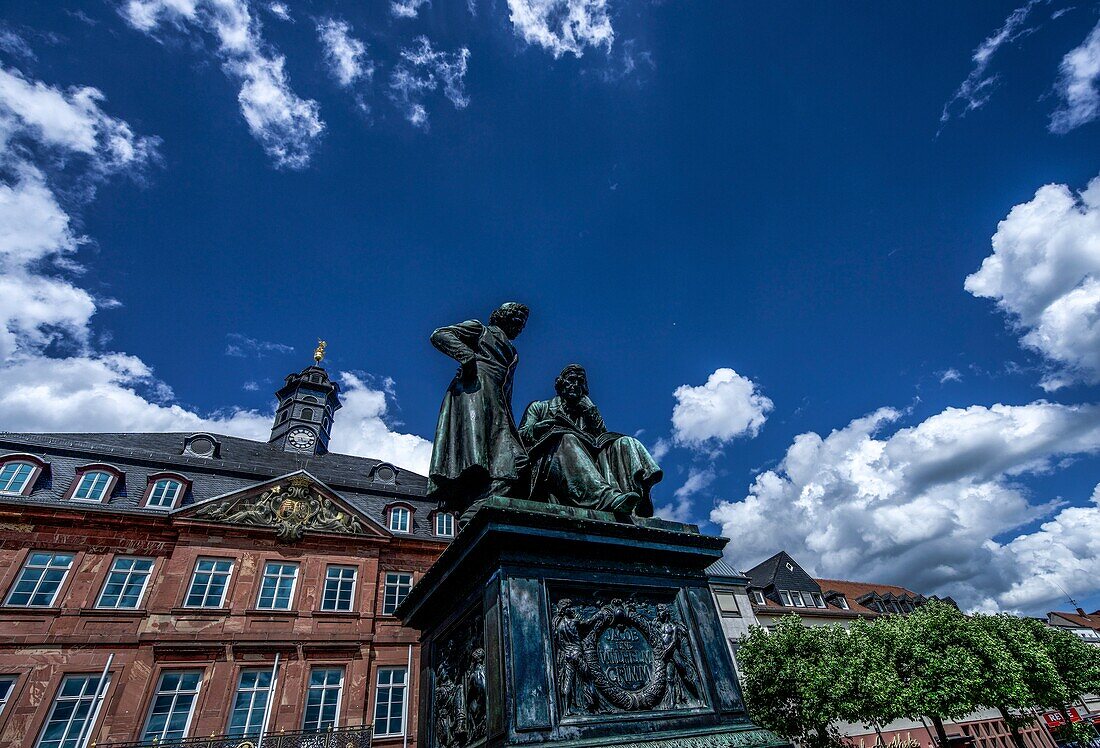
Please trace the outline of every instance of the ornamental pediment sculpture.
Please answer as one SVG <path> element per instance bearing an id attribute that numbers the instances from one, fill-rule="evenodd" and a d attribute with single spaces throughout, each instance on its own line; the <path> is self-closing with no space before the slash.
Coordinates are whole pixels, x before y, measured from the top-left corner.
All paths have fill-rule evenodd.
<path id="1" fill-rule="evenodd" d="M 296 476 L 257 495 L 225 499 L 200 506 L 190 516 L 194 518 L 243 525 L 272 528 L 282 542 L 300 541 L 305 531 L 343 534 L 368 534 L 362 520 L 319 492 L 311 480 L 303 476 Z"/>

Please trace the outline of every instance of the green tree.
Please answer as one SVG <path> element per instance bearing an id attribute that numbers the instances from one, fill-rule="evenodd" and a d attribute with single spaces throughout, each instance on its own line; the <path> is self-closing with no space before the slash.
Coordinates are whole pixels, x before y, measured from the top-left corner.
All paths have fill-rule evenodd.
<path id="1" fill-rule="evenodd" d="M 947 742 L 944 719 L 960 719 L 982 704 L 984 669 L 994 657 L 988 653 L 975 650 L 988 643 L 989 636 L 974 637 L 975 627 L 954 607 L 935 601 L 920 606 L 913 614 L 903 618 L 880 619 L 875 623 L 896 627 L 896 647 L 893 654 L 893 665 L 902 684 L 902 710 L 905 716 L 915 720 L 925 716 L 932 721 L 941 745 Z"/>
<path id="2" fill-rule="evenodd" d="M 998 709 L 1009 728 L 1016 748 L 1026 748 L 1019 728 L 1033 721 L 1032 717 L 1021 712 L 1051 699 L 1060 700 L 1061 682 L 1055 664 L 1042 644 L 1036 626 L 1047 628 L 1040 622 L 1006 614 L 993 615 L 978 615 L 971 619 L 972 624 L 999 642 L 1003 650 L 1002 654 L 1012 661 L 1001 668 L 1000 676 L 995 671 L 988 674 L 983 702 Z"/>
<path id="3" fill-rule="evenodd" d="M 897 618 L 881 618 L 871 622 L 861 618 L 855 621 L 848 630 L 848 640 L 845 647 L 840 692 L 844 697 L 840 704 L 840 716 L 844 720 L 873 726 L 881 739 L 881 727 L 905 715 L 903 704 L 903 683 L 893 663 L 896 653 L 899 627 L 904 622 Z"/>
<path id="4" fill-rule="evenodd" d="M 1035 706 L 1044 709 L 1053 709 L 1061 712 L 1065 726 L 1059 730 L 1070 740 L 1079 740 L 1096 734 L 1091 726 L 1080 723 L 1071 723 L 1068 711 L 1068 706 L 1086 693 L 1100 693 L 1100 648 L 1083 641 L 1074 634 L 1035 621 L 1030 625 L 1036 640 L 1052 662 L 1058 676 L 1057 683 L 1045 690 L 1037 692 Z"/>
<path id="5" fill-rule="evenodd" d="M 805 628 L 798 616 L 784 617 L 771 632 L 756 626 L 740 644 L 738 658 L 744 675 L 743 683 L 750 713 L 757 723 L 803 745 L 818 748 L 839 745 L 840 737 L 832 723 L 841 718 L 846 664 L 846 633 L 837 626 Z"/>

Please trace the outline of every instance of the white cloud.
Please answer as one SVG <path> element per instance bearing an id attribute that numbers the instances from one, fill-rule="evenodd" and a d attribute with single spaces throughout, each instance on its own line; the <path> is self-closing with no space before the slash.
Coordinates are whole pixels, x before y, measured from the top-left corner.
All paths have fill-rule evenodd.
<path id="1" fill-rule="evenodd" d="M 225 355 L 244 358 L 261 358 L 270 354 L 287 354 L 295 352 L 293 346 L 271 341 L 262 341 L 237 333 L 231 333 L 227 335 L 228 342 Z"/>
<path id="2" fill-rule="evenodd" d="M 426 37 L 420 36 L 415 39 L 416 46 L 402 49 L 401 60 L 392 71 L 390 79 L 390 98 L 403 112 L 406 118 L 415 126 L 426 129 L 428 124 L 427 110 L 421 101 L 426 94 L 436 90 L 442 82 L 443 94 L 459 110 L 469 105 L 469 99 L 464 88 L 470 50 L 464 47 L 450 53 L 434 50 Z"/>
<path id="3" fill-rule="evenodd" d="M 1096 179 L 1077 197 L 1064 185 L 1047 185 L 1039 189 L 1031 201 L 1015 206 L 1000 224 L 992 240 L 993 254 L 985 258 L 980 269 L 966 278 L 965 287 L 972 295 L 996 300 L 998 306 L 1022 332 L 1021 344 L 1045 356 L 1053 366 L 1041 384 L 1050 391 L 1077 381 L 1100 382 L 1100 178 Z"/>
<path id="4" fill-rule="evenodd" d="M 1033 32 L 1035 28 L 1024 25 L 1032 10 L 1036 5 L 1049 3 L 1049 0 L 1029 0 L 1026 4 L 1012 11 L 1003 24 L 995 33 L 983 41 L 974 52 L 972 58 L 974 65 L 970 73 L 951 98 L 946 103 L 941 114 L 940 123 L 946 123 L 957 112 L 957 116 L 962 117 L 984 105 L 989 99 L 999 76 L 995 75 L 987 75 L 988 67 L 999 48 Z"/>
<path id="5" fill-rule="evenodd" d="M 171 390 L 140 357 L 99 349 L 93 344 L 92 321 L 97 309 L 115 304 L 102 301 L 73 281 L 76 266 L 72 259 L 82 240 L 72 232 L 72 221 L 51 181 L 54 175 L 85 181 L 89 188 L 77 191 L 76 198 L 91 199 L 96 183 L 112 173 L 135 173 L 155 158 L 156 139 L 136 137 L 127 124 L 106 114 L 100 106 L 104 96 L 92 88 L 74 88 L 64 92 L 0 67 L 0 172 L 6 176 L 0 182 L 0 425 L 12 431 L 205 431 L 266 440 L 273 415 L 239 408 L 203 415 L 178 403 Z M 430 444 L 418 436 L 390 432 L 386 425 L 386 392 L 393 392 L 388 379 L 380 393 L 353 376 L 344 375 L 345 405 L 334 425 L 334 447 L 423 471 L 427 467 Z M 230 345 L 243 353 L 289 352 L 289 346 L 237 336 L 230 336 Z"/>
<path id="6" fill-rule="evenodd" d="M 672 414 L 673 436 L 676 443 L 694 448 L 705 448 L 719 446 L 743 435 L 757 436 L 773 406 L 772 401 L 764 395 L 753 381 L 728 368 L 719 368 L 709 376 L 706 383 L 700 386 L 682 385 L 673 392 L 676 402 Z"/>
<path id="7" fill-rule="evenodd" d="M 271 2 L 266 6 L 268 11 L 281 20 L 286 21 L 293 21 L 290 11 L 287 5 L 281 2 Z"/>
<path id="8" fill-rule="evenodd" d="M 1100 113 L 1100 22 L 1098 22 L 1081 45 L 1067 53 L 1060 64 L 1060 73 L 1054 88 L 1062 100 L 1061 106 L 1052 114 L 1049 127 L 1052 133 L 1064 134 L 1095 119 Z"/>
<path id="9" fill-rule="evenodd" d="M 317 22 L 317 31 L 323 47 L 326 62 L 331 73 L 340 86 L 347 88 L 362 78 L 370 79 L 375 71 L 370 60 L 366 58 L 366 45 L 361 41 L 351 36 L 348 22 L 331 18 L 324 18 Z"/>
<path id="10" fill-rule="evenodd" d="M 956 368 L 950 368 L 940 373 L 939 378 L 939 383 L 944 384 L 950 382 L 957 382 L 962 381 L 962 374 Z"/>
<path id="11" fill-rule="evenodd" d="M 359 375 L 349 372 L 342 372 L 340 376 L 343 406 L 334 422 L 331 449 L 336 452 L 368 456 L 384 460 L 426 476 L 430 462 L 432 443 L 418 435 L 394 432 L 386 422 L 388 406 L 386 389 L 391 388 L 391 383 L 378 390 L 368 386 Z"/>
<path id="12" fill-rule="evenodd" d="M 608 0 L 508 0 L 511 21 L 516 34 L 521 37 L 529 44 L 536 44 L 547 50 L 557 59 L 567 52 L 581 58 L 586 46 L 610 50 L 614 39 L 614 32 L 609 15 Z"/>
<path id="13" fill-rule="evenodd" d="M 1100 453 L 1100 405 L 1067 406 L 1039 401 L 1020 406 L 949 408 L 915 426 L 879 435 L 902 415 L 890 408 L 881 409 L 823 437 L 813 432 L 797 436 L 778 466 L 757 476 L 744 500 L 721 502 L 710 515 L 736 543 L 730 545 L 734 563 L 749 566 L 772 554 L 776 548 L 785 548 L 819 575 L 840 578 L 870 578 L 904 585 L 925 593 L 952 594 L 964 605 L 1031 609 L 1055 596 L 1058 590 L 1038 589 L 1025 581 L 1039 570 L 1057 570 L 1059 553 L 1072 552 L 1073 542 L 1051 525 L 1002 545 L 995 539 L 1059 508 L 1058 501 L 1033 502 L 1019 480 L 1056 469 L 1063 458 Z M 1063 509 L 1054 521 L 1061 527 L 1083 510 Z M 1100 568 L 1092 561 L 1091 589 L 1100 588 Z"/>
<path id="14" fill-rule="evenodd" d="M 391 0 L 390 7 L 391 14 L 395 17 L 410 19 L 416 18 L 419 12 L 420 7 L 424 5 L 430 5 L 430 0 Z"/>
<path id="15" fill-rule="evenodd" d="M 656 508 L 655 513 L 658 517 L 679 522 L 689 522 L 692 518 L 692 497 L 709 487 L 714 481 L 716 477 L 716 471 L 712 465 L 699 466 L 694 464 L 689 470 L 688 476 L 685 481 L 674 493 L 674 502 Z"/>
<path id="16" fill-rule="evenodd" d="M 240 83 L 238 100 L 242 114 L 249 129 L 278 167 L 297 169 L 308 165 L 315 142 L 324 129 L 317 102 L 298 97 L 291 88 L 285 70 L 285 57 L 274 52 L 261 36 L 259 21 L 251 16 L 246 0 L 129 0 L 123 14 L 134 28 L 153 35 L 163 22 L 178 27 L 193 25 L 216 37 L 223 69 Z"/>

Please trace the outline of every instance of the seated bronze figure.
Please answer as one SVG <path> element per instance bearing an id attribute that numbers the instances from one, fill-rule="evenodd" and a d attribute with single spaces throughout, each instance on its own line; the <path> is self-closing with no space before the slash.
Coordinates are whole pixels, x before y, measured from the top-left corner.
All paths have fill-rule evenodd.
<path id="1" fill-rule="evenodd" d="M 557 397 L 531 403 L 525 411 L 518 431 L 530 457 L 530 495 L 533 500 L 605 511 L 632 513 L 644 517 L 652 516 L 654 510 L 649 490 L 663 477 L 663 473 L 641 442 L 633 437 L 607 431 L 598 409 L 590 398 L 586 372 L 581 366 L 574 364 L 565 367 L 555 382 Z"/>

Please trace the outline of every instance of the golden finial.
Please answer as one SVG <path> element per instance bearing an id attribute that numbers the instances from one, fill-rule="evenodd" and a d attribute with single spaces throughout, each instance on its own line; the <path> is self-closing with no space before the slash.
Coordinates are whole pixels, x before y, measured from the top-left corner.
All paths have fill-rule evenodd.
<path id="1" fill-rule="evenodd" d="M 314 359 L 316 364 L 320 364 L 323 359 L 325 354 L 325 350 L 327 346 L 327 342 L 319 339 L 317 347 L 314 353 Z"/>

